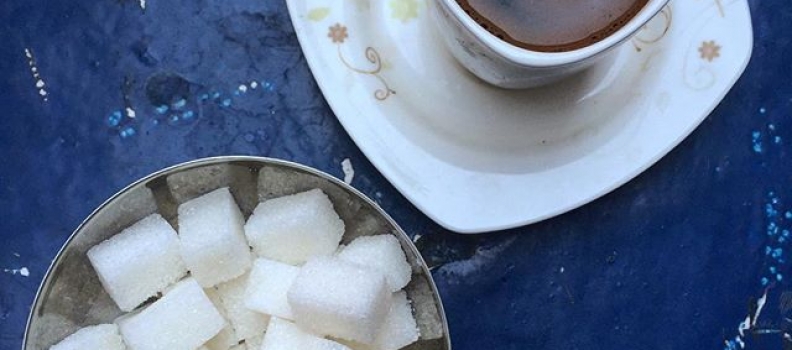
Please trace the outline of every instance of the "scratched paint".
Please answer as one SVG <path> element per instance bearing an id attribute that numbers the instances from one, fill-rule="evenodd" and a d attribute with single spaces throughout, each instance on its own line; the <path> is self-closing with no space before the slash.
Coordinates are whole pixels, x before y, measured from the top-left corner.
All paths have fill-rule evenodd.
<path id="1" fill-rule="evenodd" d="M 44 102 L 47 102 L 48 100 L 49 93 L 46 88 L 47 85 L 43 78 L 42 78 L 34 56 L 30 48 L 25 48 L 24 53 L 27 60 L 30 71 L 35 83 L 34 84 L 38 94 Z"/>
<path id="2" fill-rule="evenodd" d="M 146 121 L 155 126 L 163 124 L 174 126 L 186 125 L 191 123 L 198 118 L 200 110 L 207 104 L 212 104 L 224 109 L 233 108 L 235 103 L 243 102 L 245 98 L 252 99 L 261 98 L 263 94 L 274 93 L 276 84 L 265 79 L 261 80 L 252 80 L 239 84 L 225 92 L 221 89 L 210 88 L 191 96 L 182 97 L 166 104 L 141 106 L 137 109 L 130 105 L 108 113 L 105 119 L 105 123 L 110 129 L 114 130 L 121 139 L 131 138 L 138 134 L 139 124 Z M 244 135 L 245 140 L 249 142 L 255 141 L 255 135 Z M 258 89 L 259 94 L 250 94 Z M 275 114 L 274 110 L 270 110 L 270 115 Z"/>
<path id="3" fill-rule="evenodd" d="M 780 338 L 787 346 L 792 345 L 792 319 L 783 315 L 792 308 L 784 305 L 790 304 L 790 297 L 787 291 L 781 292 L 779 297 L 775 295 L 786 287 L 785 274 L 791 267 L 789 262 L 790 246 L 792 239 L 792 205 L 784 194 L 773 190 L 765 192 L 762 208 L 764 243 L 761 247 L 761 253 L 764 260 L 761 272 L 756 280 L 758 290 L 761 290 L 761 296 L 750 302 L 748 312 L 743 320 L 736 326 L 736 334 L 724 340 L 724 350 L 749 349 L 751 343 L 756 337 L 767 336 L 775 336 Z M 751 148 L 761 162 L 766 161 L 766 157 L 776 155 L 775 150 L 782 150 L 783 140 L 776 125 L 771 122 L 759 129 L 751 132 Z M 783 317 L 780 321 L 761 316 L 770 294 L 774 294 L 771 301 L 779 300 L 779 309 Z M 760 115 L 766 114 L 766 110 L 763 106 L 759 111 Z"/>
<path id="4" fill-rule="evenodd" d="M 468 258 L 455 261 L 444 264 L 438 269 L 438 273 L 445 278 L 446 281 L 452 284 L 457 284 L 466 279 L 480 272 L 494 261 L 507 249 L 515 242 L 516 237 L 510 237 L 509 239 L 490 247 L 481 247 L 477 248 L 474 254 Z"/>
<path id="5" fill-rule="evenodd" d="M 7 268 L 3 269 L 3 272 L 8 273 L 14 275 L 19 275 L 23 277 L 29 277 L 30 275 L 29 269 L 26 267 L 20 267 L 22 268 L 14 269 L 9 269 Z"/>

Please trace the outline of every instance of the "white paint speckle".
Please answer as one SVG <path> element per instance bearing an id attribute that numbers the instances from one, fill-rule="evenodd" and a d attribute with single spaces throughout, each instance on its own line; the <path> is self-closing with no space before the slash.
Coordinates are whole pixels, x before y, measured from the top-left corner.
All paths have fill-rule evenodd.
<path id="1" fill-rule="evenodd" d="M 29 277 L 30 273 L 29 269 L 26 267 L 22 267 L 18 269 L 9 269 L 5 268 L 4 267 L 3 272 L 8 273 L 12 275 L 20 275 L 24 277 Z"/>
<path id="2" fill-rule="evenodd" d="M 341 162 L 342 170 L 344 174 L 344 182 L 350 185 L 354 177 L 354 169 L 351 162 L 349 158 L 346 158 Z"/>
<path id="3" fill-rule="evenodd" d="M 146 8 L 146 0 L 139 0 L 139 2 L 141 9 L 145 10 Z"/>
<path id="4" fill-rule="evenodd" d="M 412 239 L 412 240 L 414 243 L 418 241 L 422 236 L 421 234 L 415 234 Z"/>
<path id="5" fill-rule="evenodd" d="M 238 88 L 239 91 L 245 93 L 243 92 L 247 92 L 248 88 L 247 86 L 243 84 L 244 85 L 240 85 Z"/>
<path id="6" fill-rule="evenodd" d="M 46 103 L 47 99 L 48 93 L 45 88 L 46 84 L 40 76 L 38 68 L 36 65 L 35 58 L 32 52 L 29 48 L 25 48 L 24 53 L 27 59 L 28 64 L 30 67 L 31 73 L 33 77 L 35 82 L 35 86 L 38 91 L 38 93 Z"/>
<path id="7" fill-rule="evenodd" d="M 561 268 L 560 266 L 559 273 L 563 273 L 565 272 L 565 268 L 562 266 Z"/>
<path id="8" fill-rule="evenodd" d="M 256 81 L 252 81 L 250 84 L 251 89 L 256 89 L 258 87 L 258 83 Z"/>
<path id="9" fill-rule="evenodd" d="M 751 326 L 750 327 L 751 321 L 751 317 L 746 315 L 746 319 L 738 325 L 738 332 L 741 338 L 745 336 L 745 331 L 749 330 Z"/>
<path id="10" fill-rule="evenodd" d="M 20 254 L 16 252 L 12 252 L 12 255 L 16 256 L 14 257 L 18 257 L 22 256 Z"/>
<path id="11" fill-rule="evenodd" d="M 136 111 L 130 107 L 127 107 L 126 109 L 126 113 L 127 117 L 131 118 L 135 118 L 136 116 Z"/>

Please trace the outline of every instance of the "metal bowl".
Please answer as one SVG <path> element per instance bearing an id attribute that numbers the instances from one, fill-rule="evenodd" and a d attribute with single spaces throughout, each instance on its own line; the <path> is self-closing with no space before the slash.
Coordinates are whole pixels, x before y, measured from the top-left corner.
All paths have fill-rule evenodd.
<path id="1" fill-rule="evenodd" d="M 409 346 L 409 350 L 451 350 L 447 323 L 439 295 L 426 264 L 408 236 L 383 210 L 357 190 L 329 175 L 308 167 L 285 161 L 259 157 L 226 156 L 196 160 L 167 168 L 140 179 L 114 195 L 91 214 L 68 239 L 52 263 L 38 291 L 29 317 L 22 350 L 44 350 L 83 326 L 110 322 L 122 313 L 103 289 L 85 254 L 89 248 L 154 212 L 158 212 L 171 223 L 175 224 L 178 204 L 220 187 L 229 187 L 247 219 L 259 201 L 319 187 L 328 195 L 347 228 L 341 243 L 347 243 L 359 236 L 388 233 L 398 238 L 413 270 L 412 280 L 405 289 L 411 301 L 420 333 L 419 341 Z"/>

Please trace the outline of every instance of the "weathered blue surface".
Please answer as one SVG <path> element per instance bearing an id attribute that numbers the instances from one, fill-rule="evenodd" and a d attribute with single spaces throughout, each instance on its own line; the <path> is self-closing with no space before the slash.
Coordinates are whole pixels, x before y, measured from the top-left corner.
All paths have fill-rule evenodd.
<path id="1" fill-rule="evenodd" d="M 742 340 L 748 349 L 781 349 L 783 334 L 792 330 L 791 274 L 792 252 L 786 232 L 792 225 L 792 164 L 787 153 L 792 138 L 792 45 L 792 4 L 779 0 L 750 1 L 756 34 L 755 53 L 746 73 L 712 115 L 681 145 L 642 175 L 611 194 L 569 214 L 528 227 L 486 236 L 462 236 L 444 231 L 411 206 L 362 155 L 335 119 L 312 79 L 281 1 L 151 0 L 143 13 L 137 1 L 5 0 L 0 7 L 0 209 L 0 349 L 19 349 L 29 306 L 47 266 L 69 234 L 92 209 L 127 183 L 165 166 L 205 156 L 232 154 L 263 155 L 297 161 L 342 177 L 340 162 L 349 157 L 356 171 L 353 185 L 378 201 L 411 235 L 422 234 L 419 245 L 436 270 L 435 277 L 445 301 L 455 349 L 721 349 L 741 345 L 735 340 L 740 322 L 757 311 L 757 300 L 768 291 L 765 308 Z M 30 64 L 36 67 L 45 85 L 37 87 Z"/>

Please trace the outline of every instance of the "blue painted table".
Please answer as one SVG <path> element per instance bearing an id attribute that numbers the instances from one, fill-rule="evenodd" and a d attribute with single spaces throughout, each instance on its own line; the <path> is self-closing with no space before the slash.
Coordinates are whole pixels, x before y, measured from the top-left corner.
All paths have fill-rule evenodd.
<path id="1" fill-rule="evenodd" d="M 7 0 L 0 6 L 0 160 L 0 340 L 1 349 L 19 349 L 29 307 L 47 266 L 69 234 L 98 204 L 128 183 L 159 168 L 200 157 L 230 154 L 262 155 L 297 161 L 342 177 L 341 161 L 349 158 L 356 172 L 352 184 L 380 203 L 412 235 L 423 236 L 417 241 L 430 264 L 445 302 L 455 349 L 721 349 L 725 348 L 782 349 L 792 327 L 792 251 L 788 230 L 792 229 L 792 167 L 787 150 L 792 138 L 792 64 L 792 5 L 782 0 L 751 0 L 756 39 L 754 56 L 745 74 L 712 115 L 686 141 L 645 173 L 607 196 L 570 213 L 527 227 L 483 236 L 462 236 L 443 230 L 410 205 L 367 161 L 339 124 L 321 96 L 302 55 L 282 1 L 218 0 L 151 1 L 144 12 L 139 1 Z M 748 317 L 749 327 L 739 338 L 738 326 Z"/>

